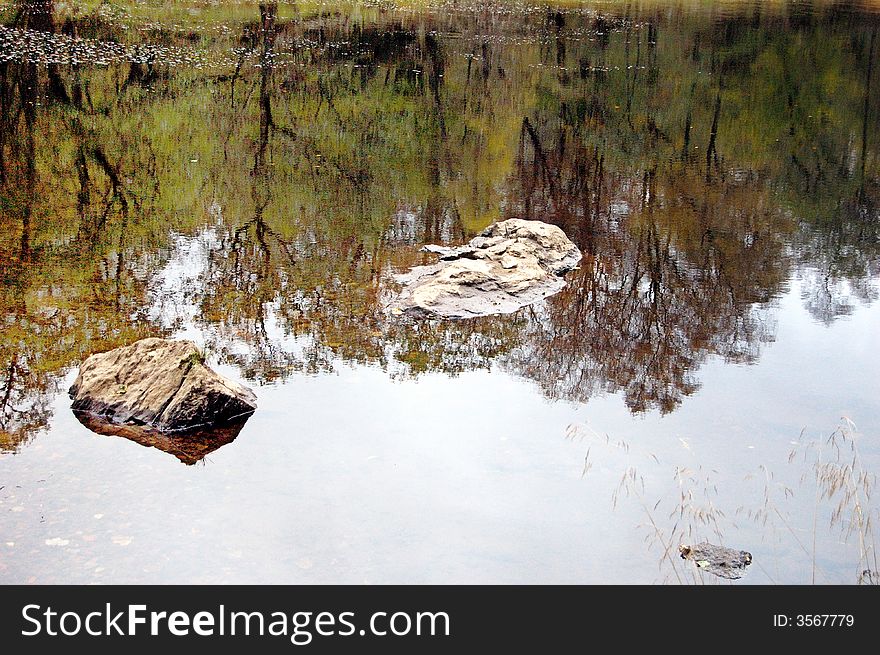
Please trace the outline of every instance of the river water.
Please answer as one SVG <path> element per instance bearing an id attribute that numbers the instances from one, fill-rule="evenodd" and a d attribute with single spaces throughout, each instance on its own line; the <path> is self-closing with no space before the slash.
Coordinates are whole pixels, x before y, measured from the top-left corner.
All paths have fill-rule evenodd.
<path id="1" fill-rule="evenodd" d="M 741 583 L 877 583 L 873 481 L 880 462 L 880 302 L 880 16 L 872 3 L 680 2 L 534 4 L 518 2 L 288 3 L 119 2 L 113 5 L 0 1 L 0 583 L 729 583 L 678 557 L 678 546 L 706 541 L 749 551 L 754 559 Z M 232 442 L 169 443 L 160 448 L 92 432 L 73 416 L 66 391 L 85 357 L 148 336 L 188 337 L 203 347 L 213 368 L 254 388 L 260 406 Z M 421 244 L 460 245 L 496 220 L 515 216 L 560 226 L 585 255 L 563 292 L 514 314 L 459 321 L 414 321 L 384 311 L 398 274 L 432 260 Z"/>

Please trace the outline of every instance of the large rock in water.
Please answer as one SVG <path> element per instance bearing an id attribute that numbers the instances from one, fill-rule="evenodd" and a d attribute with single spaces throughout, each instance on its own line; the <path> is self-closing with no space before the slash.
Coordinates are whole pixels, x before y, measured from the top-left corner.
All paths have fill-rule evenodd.
<path id="1" fill-rule="evenodd" d="M 426 246 L 425 250 L 440 254 L 440 261 L 432 265 L 416 267 L 398 279 L 405 286 L 391 308 L 408 314 L 449 318 L 463 318 L 512 312 L 560 291 L 565 285 L 563 274 L 576 267 L 581 258 L 581 252 L 560 228 L 543 222 L 511 219 L 491 225 L 466 245 L 456 248 Z"/>
<path id="2" fill-rule="evenodd" d="M 204 365 L 200 351 L 192 342 L 147 338 L 123 347 L 88 357 L 80 368 L 79 375 L 69 391 L 74 412 L 85 412 L 112 423 L 144 426 L 163 432 L 180 431 L 225 424 L 249 414 L 256 410 L 256 397 L 250 389 L 223 377 Z"/>

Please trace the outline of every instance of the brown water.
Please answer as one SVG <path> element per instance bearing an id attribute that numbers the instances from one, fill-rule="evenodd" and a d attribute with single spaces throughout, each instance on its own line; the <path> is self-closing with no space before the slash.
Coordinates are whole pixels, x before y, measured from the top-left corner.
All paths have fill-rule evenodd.
<path id="1" fill-rule="evenodd" d="M 0 355 L 0 582 L 568 583 L 719 582 L 677 557 L 677 545 L 707 541 L 750 551 L 754 561 L 741 583 L 877 582 L 870 484 L 880 461 L 880 350 L 880 119 L 879 16 L 868 3 L 613 3 L 564 5 L 436 3 L 119 3 L 93 11 L 50 2 L 0 2 Z M 92 432 L 71 413 L 66 392 L 83 357 L 150 335 L 189 337 L 205 347 L 216 369 L 255 388 L 260 408 L 241 430 L 194 443 L 145 443 Z M 382 310 L 398 273 L 430 260 L 421 243 L 460 244 L 497 219 L 540 219 L 561 226 L 586 255 L 561 294 L 512 315 L 454 322 L 403 320 Z"/>

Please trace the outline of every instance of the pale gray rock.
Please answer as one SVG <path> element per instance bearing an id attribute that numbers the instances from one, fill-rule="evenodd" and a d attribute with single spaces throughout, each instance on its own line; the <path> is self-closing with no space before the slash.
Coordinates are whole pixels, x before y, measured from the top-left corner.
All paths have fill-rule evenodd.
<path id="1" fill-rule="evenodd" d="M 734 580 L 743 577 L 747 567 L 752 564 L 752 555 L 748 552 L 710 544 L 706 541 L 692 546 L 688 545 L 679 545 L 680 558 L 693 561 L 699 569 L 713 574 L 722 578 Z"/>
<path id="2" fill-rule="evenodd" d="M 578 265 L 582 253 L 560 228 L 543 222 L 510 219 L 492 225 L 468 243 L 458 248 L 429 245 L 424 250 L 438 254 L 441 260 L 435 264 L 417 267 L 397 279 L 404 288 L 389 306 L 392 312 L 428 317 L 461 318 L 510 313 L 560 291 L 565 285 L 564 274 Z"/>
<path id="3" fill-rule="evenodd" d="M 115 424 L 143 426 L 164 432 L 180 431 L 225 424 L 253 413 L 256 408 L 256 397 L 250 389 L 234 381 L 224 378 L 205 365 L 200 350 L 192 342 L 147 338 L 123 347 L 88 357 L 80 368 L 79 375 L 69 391 L 72 401 L 72 409 Z"/>

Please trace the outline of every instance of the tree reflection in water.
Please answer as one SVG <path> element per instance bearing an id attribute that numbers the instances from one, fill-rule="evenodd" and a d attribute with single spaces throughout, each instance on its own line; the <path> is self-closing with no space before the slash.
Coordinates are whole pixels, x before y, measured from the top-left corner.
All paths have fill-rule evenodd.
<path id="1" fill-rule="evenodd" d="M 284 2 L 206 8 L 186 25 L 155 26 L 150 6 L 80 14 L 48 1 L 0 4 L 6 27 L 130 45 L 142 42 L 190 54 L 198 64 L 178 64 L 154 54 L 99 67 L 86 61 L 42 64 L 39 56 L 0 59 L 0 429 L 3 450 L 14 450 L 48 424 L 60 377 L 86 355 L 150 335 L 197 329 L 217 357 L 238 366 L 243 376 L 264 383 L 329 369 L 338 361 L 380 365 L 397 377 L 437 370 L 451 374 L 495 365 L 538 382 L 547 396 L 584 402 L 598 392 L 621 392 L 631 411 L 672 411 L 699 386 L 699 367 L 709 356 L 752 363 L 775 334 L 773 301 L 800 275 L 806 308 L 825 323 L 876 297 L 880 241 L 878 226 L 877 16 L 844 6 L 726 5 L 720 9 L 603 6 L 529 13 L 347 10 L 316 15 Z M 425 242 L 462 242 L 494 220 L 516 216 L 557 223 L 586 255 L 565 290 L 545 303 L 508 316 L 461 321 L 408 323 L 383 312 L 396 273 L 431 259 L 417 248 Z M 21 32 L 5 30 L 1 39 L 20 39 Z"/>

